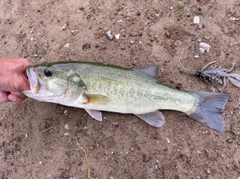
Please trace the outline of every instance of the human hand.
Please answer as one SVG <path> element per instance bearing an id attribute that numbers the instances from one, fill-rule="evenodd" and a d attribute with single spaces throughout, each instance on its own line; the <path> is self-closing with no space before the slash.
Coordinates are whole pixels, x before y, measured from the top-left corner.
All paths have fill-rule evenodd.
<path id="1" fill-rule="evenodd" d="M 24 90 L 29 90 L 30 88 L 26 73 L 26 67 L 27 67 L 33 64 L 28 60 L 24 58 L 0 58 L 0 102 L 8 102 L 10 101 L 15 103 L 19 103 L 23 101 L 23 100 L 27 97 L 19 92 L 19 91 Z"/>

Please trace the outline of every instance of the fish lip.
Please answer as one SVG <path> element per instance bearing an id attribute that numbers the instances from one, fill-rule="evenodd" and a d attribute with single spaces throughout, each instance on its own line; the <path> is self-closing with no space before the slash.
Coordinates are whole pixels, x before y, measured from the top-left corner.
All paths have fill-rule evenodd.
<path id="1" fill-rule="evenodd" d="M 38 78 L 35 72 L 34 73 L 34 68 L 30 67 L 26 70 L 30 86 L 30 89 L 31 93 L 36 94 L 37 94 L 39 90 L 38 83 Z"/>

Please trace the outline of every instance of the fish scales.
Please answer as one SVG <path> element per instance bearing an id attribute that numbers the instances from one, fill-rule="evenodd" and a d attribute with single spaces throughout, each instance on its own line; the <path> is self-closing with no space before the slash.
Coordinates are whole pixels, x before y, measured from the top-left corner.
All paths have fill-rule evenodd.
<path id="1" fill-rule="evenodd" d="M 168 109 L 179 110 L 185 112 L 192 110 L 196 104 L 196 97 L 186 93 L 163 86 L 157 83 L 150 78 L 143 74 L 140 74 L 128 69 L 118 68 L 113 65 L 112 70 L 106 69 L 106 67 L 97 66 L 97 70 L 95 65 L 84 64 L 78 66 L 78 71 L 90 94 L 99 94 L 107 96 L 111 99 L 107 106 L 95 106 L 100 110 L 109 110 L 117 110 L 117 112 L 126 113 L 144 113 L 159 109 Z"/>

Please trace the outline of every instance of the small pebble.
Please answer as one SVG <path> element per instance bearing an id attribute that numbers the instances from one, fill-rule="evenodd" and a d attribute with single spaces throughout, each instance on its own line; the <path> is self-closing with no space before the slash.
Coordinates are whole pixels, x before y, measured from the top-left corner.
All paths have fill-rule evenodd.
<path id="1" fill-rule="evenodd" d="M 142 32 L 138 32 L 138 36 L 142 36 L 143 35 Z"/>
<path id="2" fill-rule="evenodd" d="M 141 12 L 139 11 L 135 14 L 138 16 L 142 15 L 141 14 Z"/>
<path id="3" fill-rule="evenodd" d="M 200 44 L 199 42 L 200 49 L 202 49 L 205 51 L 203 52 L 207 51 L 205 52 L 209 52 L 209 51 L 211 47 L 209 44 L 202 42 Z M 201 50 L 200 51 L 201 54 Z"/>
<path id="4" fill-rule="evenodd" d="M 187 149 L 182 149 L 181 151 L 180 149 L 180 154 L 189 158 L 190 156 L 190 151 Z"/>
<path id="5" fill-rule="evenodd" d="M 64 45 L 65 48 L 69 48 L 70 47 L 70 43 L 68 43 Z"/>
<path id="6" fill-rule="evenodd" d="M 113 40 L 113 34 L 112 36 L 111 31 L 107 31 L 106 33 L 108 37 L 108 40 Z"/>
<path id="7" fill-rule="evenodd" d="M 200 53 L 203 54 L 205 53 L 205 50 L 203 48 L 199 48 Z"/>
<path id="8" fill-rule="evenodd" d="M 67 29 L 68 23 L 64 24 L 61 28 L 62 31 Z"/>
<path id="9" fill-rule="evenodd" d="M 63 134 L 65 135 L 63 136 L 68 136 L 70 134 L 67 132 Z"/>
<path id="10" fill-rule="evenodd" d="M 197 55 L 195 55 L 194 58 L 197 59 L 200 57 Z"/>
<path id="11" fill-rule="evenodd" d="M 84 10 L 84 7 L 80 7 L 79 10 L 82 11 Z"/>
<path id="12" fill-rule="evenodd" d="M 197 9 L 199 10 L 195 10 L 194 13 L 194 14 L 199 15 L 203 15 L 203 11 L 202 13 L 201 9 Z"/>
<path id="13" fill-rule="evenodd" d="M 117 39 L 121 38 L 120 37 L 120 34 L 116 34 L 115 37 Z"/>
<path id="14" fill-rule="evenodd" d="M 233 21 L 238 21 L 239 19 L 235 17 L 231 17 L 230 20 Z"/>
<path id="15" fill-rule="evenodd" d="M 211 172 L 209 168 L 206 170 L 206 173 L 210 174 Z"/>
<path id="16" fill-rule="evenodd" d="M 205 36 L 204 35 L 204 39 L 209 40 L 210 38 L 211 37 Z"/>
<path id="17" fill-rule="evenodd" d="M 63 127 L 68 130 L 69 130 L 69 125 L 67 124 Z"/>
<path id="18" fill-rule="evenodd" d="M 74 35 L 77 35 L 75 34 L 79 31 L 77 30 L 73 30 L 70 32 Z"/>
<path id="19" fill-rule="evenodd" d="M 199 24 L 200 22 L 200 17 L 198 16 L 194 16 L 193 24 L 194 23 L 195 24 Z"/>
<path id="20" fill-rule="evenodd" d="M 133 40 L 131 40 L 130 43 L 133 44 L 136 42 Z"/>

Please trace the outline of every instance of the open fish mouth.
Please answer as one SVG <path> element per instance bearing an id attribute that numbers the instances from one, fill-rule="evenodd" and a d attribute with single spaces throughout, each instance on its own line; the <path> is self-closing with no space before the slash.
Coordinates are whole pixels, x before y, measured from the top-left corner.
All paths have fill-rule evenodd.
<path id="1" fill-rule="evenodd" d="M 29 92 L 33 94 L 45 94 L 47 91 L 46 86 L 44 82 L 37 74 L 34 70 L 34 68 L 29 67 L 27 70 L 27 74 L 29 81 L 30 85 L 30 89 Z"/>
<path id="2" fill-rule="evenodd" d="M 38 93 L 39 89 L 38 77 L 37 76 L 33 69 L 33 67 L 32 69 L 31 67 L 27 69 L 27 74 L 30 85 L 30 89 L 31 93 L 36 94 Z"/>

